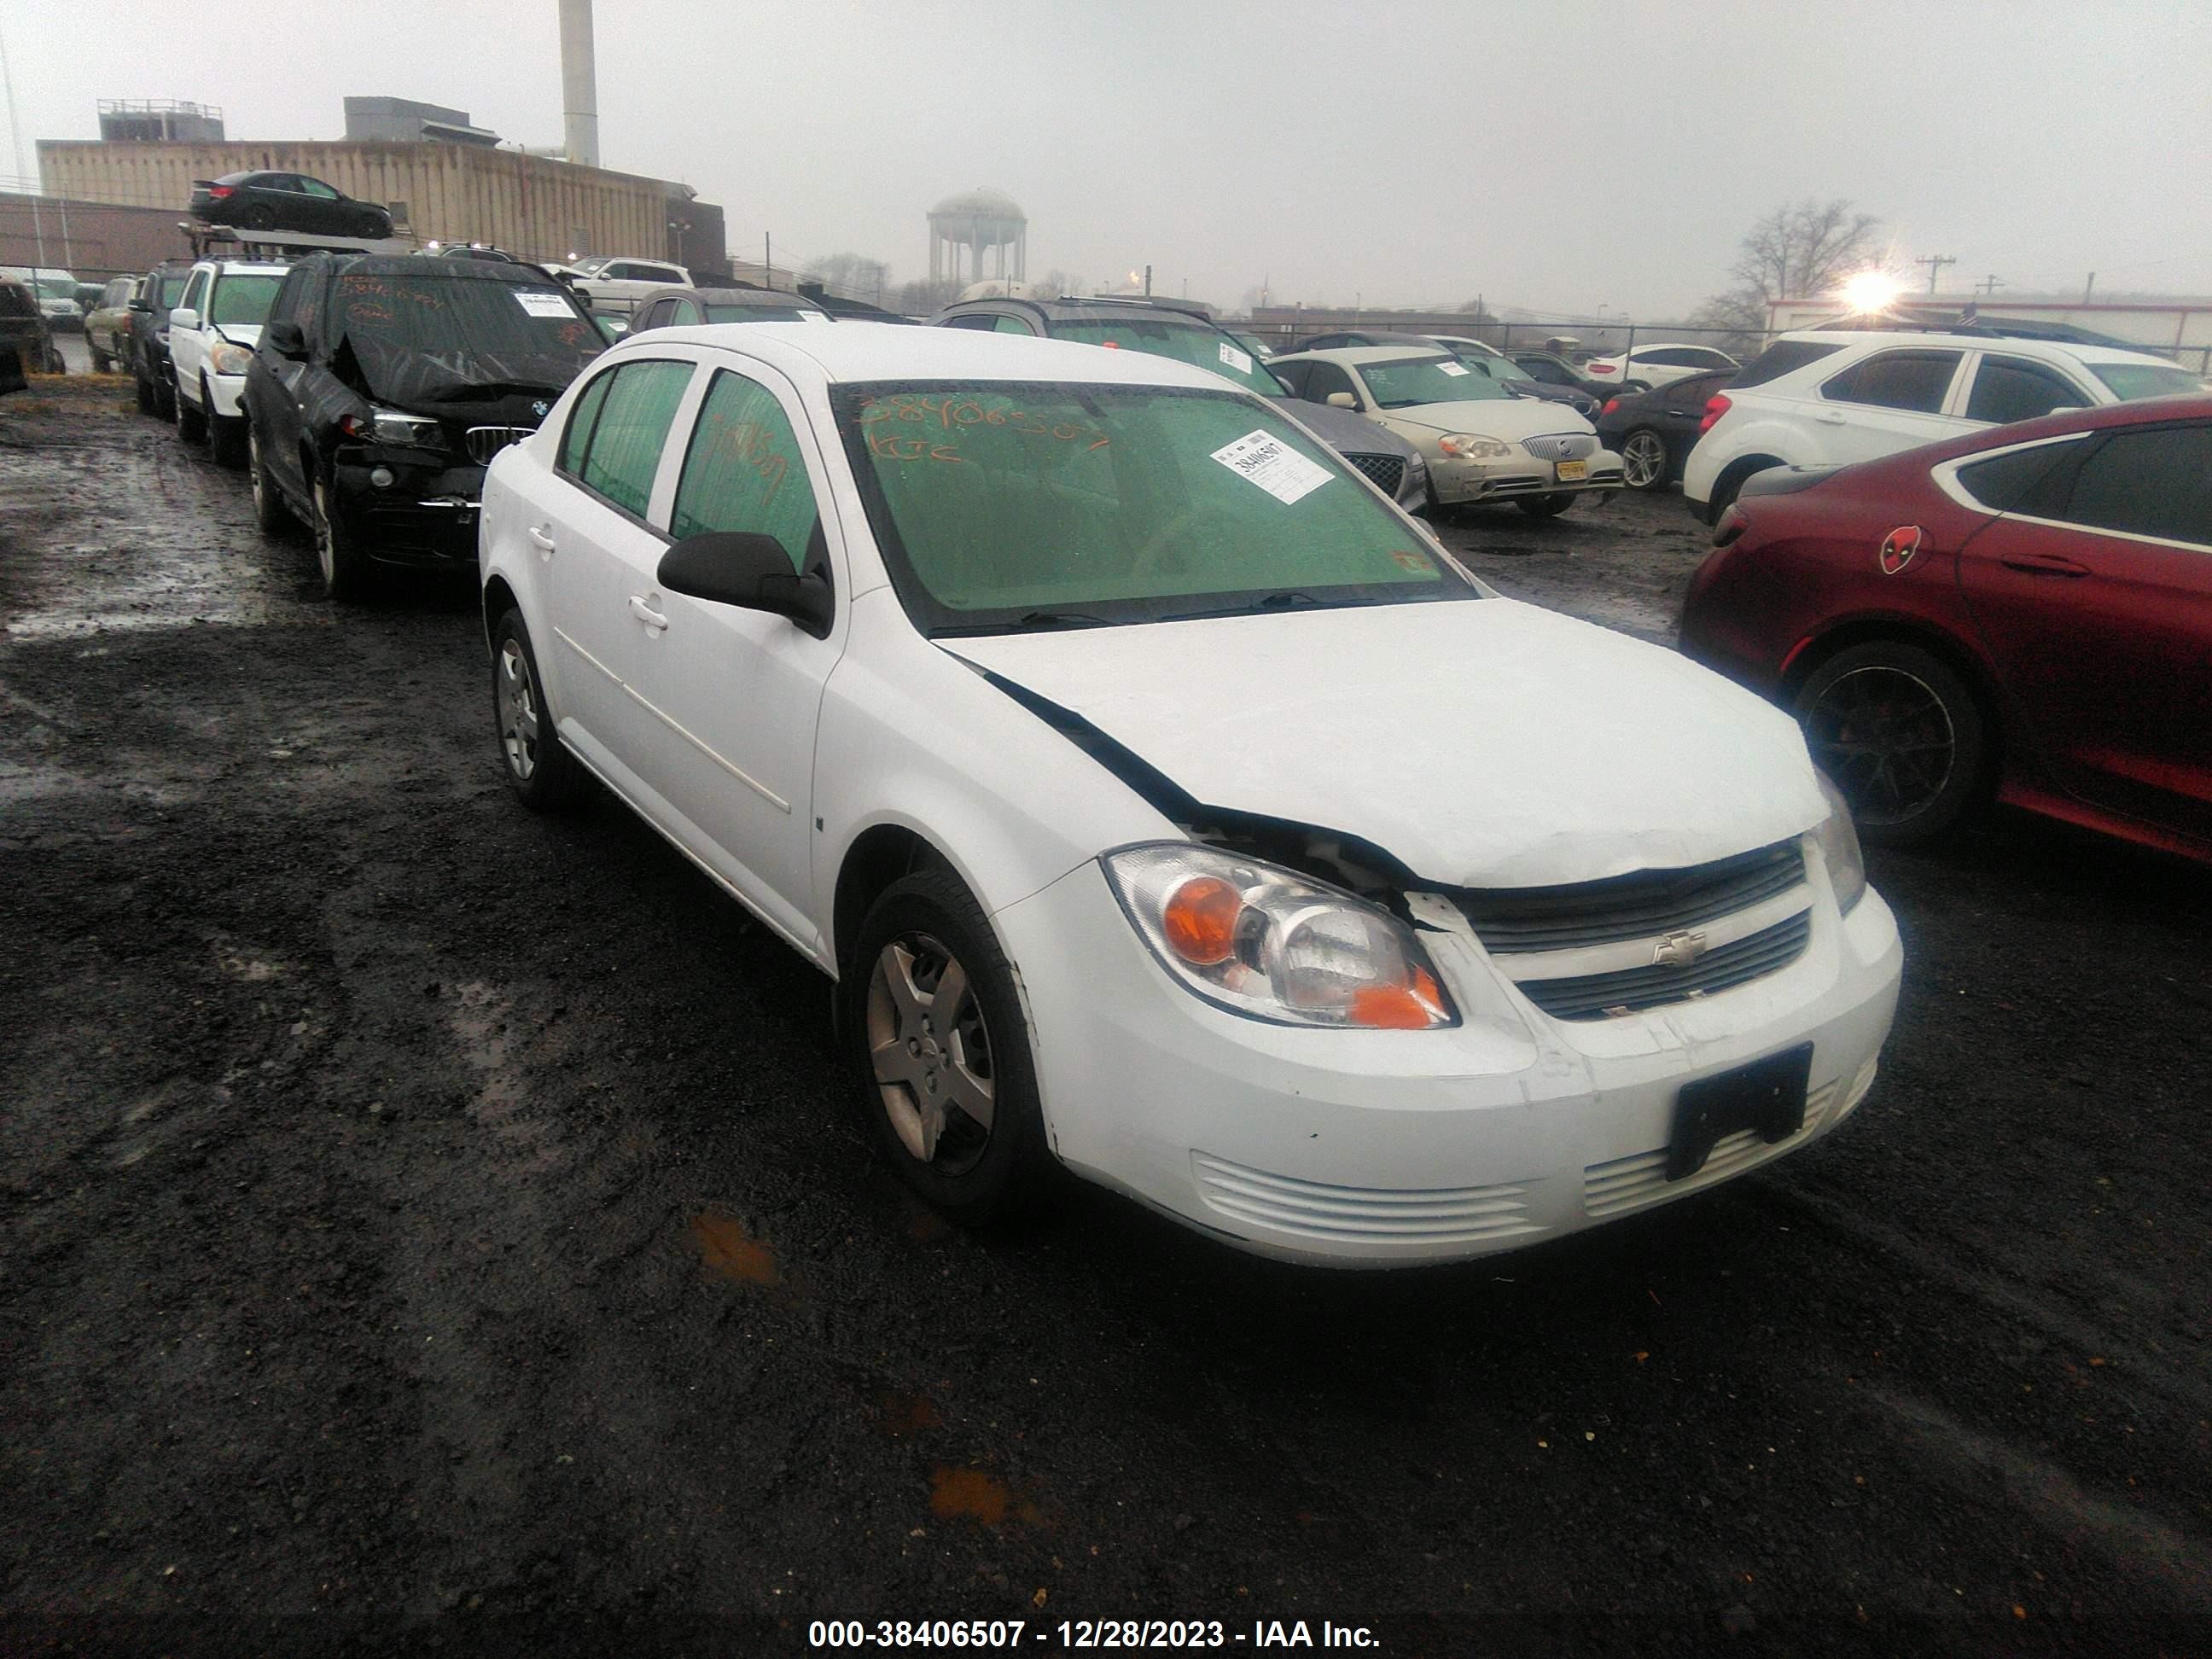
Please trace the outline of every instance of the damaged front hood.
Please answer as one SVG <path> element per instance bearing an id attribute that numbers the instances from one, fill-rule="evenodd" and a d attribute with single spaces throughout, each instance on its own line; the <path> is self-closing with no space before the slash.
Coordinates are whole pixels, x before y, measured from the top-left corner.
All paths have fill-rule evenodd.
<path id="1" fill-rule="evenodd" d="M 939 641 L 946 651 L 1084 718 L 1207 807 L 1285 819 L 1359 837 L 1385 850 L 1425 881 L 1460 887 L 1547 885 L 1707 862 L 1804 832 L 1826 817 L 1826 806 L 1796 723 L 1775 708 L 1673 652 L 1514 600 L 1485 599 L 1327 610 Z"/>
<path id="2" fill-rule="evenodd" d="M 420 414 L 481 422 L 540 402 L 550 407 L 580 371 L 586 359 L 541 354 L 431 353 L 408 350 L 371 337 L 349 336 L 341 351 L 351 360 L 341 366 L 341 376 L 377 403 Z"/>

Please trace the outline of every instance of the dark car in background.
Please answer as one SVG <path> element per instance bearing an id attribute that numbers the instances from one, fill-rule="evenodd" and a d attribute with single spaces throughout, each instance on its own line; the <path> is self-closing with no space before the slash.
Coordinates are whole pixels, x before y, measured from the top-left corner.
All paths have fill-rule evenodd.
<path id="1" fill-rule="evenodd" d="M 189 211 L 205 223 L 254 231 L 288 230 L 310 234 L 376 239 L 390 237 L 392 228 L 390 213 L 382 206 L 346 197 L 328 184 L 304 174 L 286 172 L 258 171 L 234 173 L 212 180 L 196 180 Z"/>
<path id="2" fill-rule="evenodd" d="M 1596 380 L 1583 372 L 1577 365 L 1555 351 L 1538 349 L 1516 349 L 1505 354 L 1532 380 L 1544 386 L 1571 389 L 1593 399 L 1601 405 L 1620 388 Z"/>
<path id="3" fill-rule="evenodd" d="M 1605 447 L 1622 455 L 1626 488 L 1647 492 L 1662 490 L 1680 479 L 1684 463 L 1700 434 L 1707 400 L 1735 380 L 1736 370 L 1696 374 L 1651 392 L 1614 394 L 1606 401 L 1595 423 Z"/>
<path id="4" fill-rule="evenodd" d="M 335 599 L 357 596 L 375 565 L 471 570 L 484 467 L 499 449 L 532 433 L 568 384 L 605 345 L 605 337 L 581 301 L 538 266 L 489 261 L 319 253 L 301 259 L 286 273 L 246 374 L 250 474 L 257 519 L 266 532 L 295 518 L 313 532 L 325 591 Z"/>
<path id="5" fill-rule="evenodd" d="M 1201 310 L 1158 300 L 1061 298 L 1049 301 L 997 297 L 955 303 L 933 319 L 933 325 L 1015 333 L 1139 351 L 1202 367 L 1285 409 L 1407 512 L 1425 511 L 1429 497 L 1428 468 L 1418 451 L 1404 439 L 1359 415 L 1298 399 L 1283 382 Z"/>
<path id="6" fill-rule="evenodd" d="M 173 418 L 173 371 L 168 347 L 169 313 L 180 303 L 194 268 L 191 259 L 179 258 L 162 261 L 149 270 L 137 296 L 130 302 L 131 322 L 128 368 L 135 381 L 137 408 L 141 412 Z"/>
<path id="7" fill-rule="evenodd" d="M 27 283 L 0 276 L 0 391 L 22 390 L 22 377 L 34 372 L 61 372 L 62 364 L 36 294 Z"/>
<path id="8" fill-rule="evenodd" d="M 1953 828 L 1990 796 L 2063 820 L 2212 862 L 2212 397 L 2194 395 L 2065 410 L 1841 468 L 1771 468 L 1753 475 L 1724 514 L 1686 598 L 1680 633 L 1685 652 L 1792 709 L 1814 758 L 1850 800 L 1863 836 L 1899 846 L 1929 841 Z"/>
<path id="9" fill-rule="evenodd" d="M 829 313 L 807 296 L 794 292 L 755 288 L 707 289 L 672 287 L 653 290 L 638 297 L 628 328 L 631 334 L 660 327 L 765 321 L 834 321 Z"/>

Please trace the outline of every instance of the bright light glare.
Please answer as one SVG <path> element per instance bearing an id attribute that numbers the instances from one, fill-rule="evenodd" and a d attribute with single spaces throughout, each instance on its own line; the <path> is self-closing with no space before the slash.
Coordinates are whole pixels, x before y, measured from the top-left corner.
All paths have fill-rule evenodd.
<path id="1" fill-rule="evenodd" d="M 1892 305 L 1902 291 L 1902 284 L 1887 272 L 1876 270 L 1861 272 L 1847 279 L 1842 285 L 1842 297 L 1853 311 L 1863 313 L 1882 311 Z"/>

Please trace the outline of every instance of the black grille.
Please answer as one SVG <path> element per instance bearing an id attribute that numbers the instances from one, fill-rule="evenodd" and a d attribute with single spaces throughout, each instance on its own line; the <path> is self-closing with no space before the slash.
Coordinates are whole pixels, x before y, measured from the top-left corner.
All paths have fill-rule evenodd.
<path id="1" fill-rule="evenodd" d="M 1637 872 L 1594 882 L 1544 888 L 1462 890 L 1454 896 L 1486 949 L 1495 954 L 1559 950 L 1653 937 L 1735 913 L 1794 887 L 1804 878 L 1801 844 L 1792 839 L 1703 866 Z"/>
<path id="2" fill-rule="evenodd" d="M 508 426 L 477 426 L 467 428 L 465 436 L 468 451 L 471 459 L 480 465 L 487 465 L 499 451 L 510 445 L 532 436 L 535 428 Z"/>
<path id="3" fill-rule="evenodd" d="M 1682 965 L 1652 965 L 1606 974 L 1520 982 L 1518 988 L 1539 1008 L 1555 1018 L 1567 1020 L 1595 1018 L 1617 1011 L 1633 1012 L 1721 991 L 1781 969 L 1801 955 L 1809 938 L 1810 913 L 1807 910 L 1768 928 L 1712 950 L 1693 963 Z"/>
<path id="4" fill-rule="evenodd" d="M 1385 454 L 1346 454 L 1344 458 L 1374 483 L 1384 494 L 1395 500 L 1403 480 L 1404 462 L 1401 457 Z"/>

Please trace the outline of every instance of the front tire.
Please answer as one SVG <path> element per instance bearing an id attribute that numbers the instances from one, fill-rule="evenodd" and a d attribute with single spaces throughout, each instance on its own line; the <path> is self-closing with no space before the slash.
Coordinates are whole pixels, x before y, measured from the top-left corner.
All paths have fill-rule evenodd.
<path id="1" fill-rule="evenodd" d="M 158 416 L 160 412 L 159 395 L 155 382 L 141 373 L 135 379 L 135 390 L 137 410 L 143 416 Z"/>
<path id="2" fill-rule="evenodd" d="M 1547 520 L 1558 517 L 1573 504 L 1577 495 L 1571 492 L 1555 492 L 1543 495 L 1516 497 L 1515 504 L 1522 513 L 1534 519 Z"/>
<path id="3" fill-rule="evenodd" d="M 318 475 L 313 483 L 311 522 L 325 599 L 342 604 L 361 599 L 368 582 L 368 561 L 351 532 L 331 508 L 327 480 Z"/>
<path id="4" fill-rule="evenodd" d="M 221 465 L 235 470 L 245 465 L 247 447 L 246 432 L 246 422 L 241 417 L 226 417 L 215 413 L 215 405 L 205 380 L 201 382 L 203 415 L 208 431 L 212 458 Z"/>
<path id="5" fill-rule="evenodd" d="M 88 333 L 87 342 L 92 371 L 96 374 L 106 374 L 113 372 L 113 360 L 92 342 Z"/>
<path id="6" fill-rule="evenodd" d="M 181 388 L 173 380 L 171 392 L 172 408 L 174 423 L 179 439 L 188 443 L 198 443 L 204 441 L 208 433 L 204 415 L 192 407 L 181 393 Z"/>
<path id="7" fill-rule="evenodd" d="M 1061 1176 L 1045 1137 L 1027 1024 L 1011 967 L 977 900 L 949 870 L 928 867 L 888 886 L 866 914 L 841 987 L 841 1031 L 873 1141 L 908 1187 L 948 1218 L 963 1225 L 983 1226 L 1035 1213 L 1045 1206 Z"/>
<path id="8" fill-rule="evenodd" d="M 1979 803 L 1993 754 L 1991 732 L 1978 698 L 1956 672 L 1929 651 L 1898 641 L 1876 641 L 1844 650 L 1816 668 L 1798 692 L 1794 705 L 1814 760 L 1849 799 L 1862 839 L 1884 846 L 1905 847 L 1930 843 L 1954 830 Z"/>
<path id="9" fill-rule="evenodd" d="M 581 766 L 560 742 L 524 620 L 519 609 L 509 609 L 494 629 L 492 696 L 495 721 L 505 775 L 518 800 L 535 811 L 551 811 L 571 805 L 580 795 L 586 778 Z"/>
<path id="10" fill-rule="evenodd" d="M 265 536 L 276 537 L 292 523 L 292 515 L 276 483 L 269 474 L 256 429 L 247 425 L 247 467 L 257 526 Z"/>
<path id="11" fill-rule="evenodd" d="M 1623 439 L 1620 451 L 1623 463 L 1624 482 L 1626 488 L 1641 493 L 1664 489 L 1671 470 L 1669 452 L 1664 436 L 1653 428 L 1639 428 L 1629 432 Z"/>

